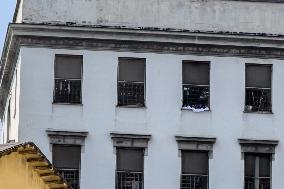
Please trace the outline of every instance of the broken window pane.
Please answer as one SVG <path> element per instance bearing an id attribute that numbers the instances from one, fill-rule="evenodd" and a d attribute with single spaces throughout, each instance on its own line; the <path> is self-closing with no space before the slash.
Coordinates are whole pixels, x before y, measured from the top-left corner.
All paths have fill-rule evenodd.
<path id="1" fill-rule="evenodd" d="M 81 146 L 77 146 L 59 145 L 53 145 L 52 149 L 53 153 L 53 163 L 54 165 L 66 180 L 73 188 L 74 189 L 79 189 L 79 172 L 81 156 Z"/>
<path id="2" fill-rule="evenodd" d="M 72 55 L 56 55 L 55 60 L 55 81 L 54 98 L 54 102 L 57 103 L 81 103 L 81 88 L 82 66 L 83 58 L 82 56 Z"/>
<path id="3" fill-rule="evenodd" d="M 251 64 L 247 64 L 246 67 L 246 91 L 245 112 L 270 112 L 272 111 L 271 106 L 271 75 L 272 69 L 271 65 Z"/>
<path id="4" fill-rule="evenodd" d="M 183 76 L 183 109 L 189 109 L 198 112 L 198 111 L 202 111 L 209 110 L 209 69 L 210 71 L 209 65 L 210 67 L 209 62 L 186 61 L 185 61 L 183 61 L 183 66 L 182 70 Z"/>
<path id="5" fill-rule="evenodd" d="M 185 151 L 184 151 L 182 151 L 182 168 L 181 185 L 181 189 L 197 189 L 195 188 L 202 189 L 207 189 L 208 185 L 208 152 Z"/>
<path id="6" fill-rule="evenodd" d="M 271 181 L 271 155 L 269 154 L 251 154 L 247 153 L 249 154 L 245 154 L 245 189 L 270 189 Z"/>
<path id="7" fill-rule="evenodd" d="M 145 96 L 144 98 L 145 90 L 145 66 L 146 60 L 141 58 L 119 58 L 118 77 L 118 106 L 132 105 L 137 106 L 144 106 L 144 102 Z"/>
<path id="8" fill-rule="evenodd" d="M 143 169 L 144 153 L 144 149 L 121 148 L 120 148 L 117 148 L 117 160 L 116 181 L 116 189 L 143 189 L 143 174 L 144 176 Z"/>

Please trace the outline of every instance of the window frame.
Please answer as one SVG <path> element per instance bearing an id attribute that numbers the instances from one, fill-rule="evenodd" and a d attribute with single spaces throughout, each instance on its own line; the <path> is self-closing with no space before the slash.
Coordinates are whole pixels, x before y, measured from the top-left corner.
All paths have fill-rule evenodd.
<path id="1" fill-rule="evenodd" d="M 145 157 L 145 151 L 146 149 L 142 147 L 143 148 L 135 147 L 116 147 L 116 161 L 115 178 L 115 189 L 120 189 L 119 186 L 120 186 L 118 176 L 119 178 L 119 173 L 123 173 L 127 175 L 132 174 L 141 174 L 142 178 L 141 185 L 142 185 L 140 189 L 144 189 L 144 171 L 145 173 L 144 167 L 145 169 L 144 164 L 145 160 L 144 155 Z M 118 170 L 118 154 L 118 150 L 120 150 L 120 149 L 137 150 L 142 150 L 142 172 L 138 171 L 132 171 Z"/>
<path id="2" fill-rule="evenodd" d="M 193 176 L 206 177 L 207 181 L 206 185 L 206 189 L 209 189 L 209 167 L 210 169 L 209 162 L 209 151 L 203 150 L 192 150 L 184 149 L 186 150 L 181 150 L 181 165 L 180 182 L 180 189 L 183 189 L 182 184 L 183 184 L 182 180 L 183 181 L 182 177 L 185 175 L 189 176 Z M 194 174 L 183 173 L 183 154 L 184 152 L 199 153 L 206 153 L 207 155 L 207 171 L 206 175 L 201 174 L 197 174 L 193 173 Z"/>
<path id="3" fill-rule="evenodd" d="M 273 81 L 273 64 L 269 64 L 255 63 L 245 63 L 245 75 L 244 73 L 245 79 L 244 85 L 245 90 L 244 101 L 244 108 L 243 113 L 247 113 L 262 114 L 273 114 Z M 251 111 L 247 110 L 246 106 L 247 90 L 248 89 L 257 89 L 270 90 L 270 111 Z M 260 87 L 248 87 L 246 86 L 247 76 L 246 78 L 247 72 L 247 66 L 251 66 L 249 65 L 256 66 L 265 66 L 270 67 L 271 70 L 270 75 L 270 80 L 271 80 L 270 84 L 270 88 Z"/>
<path id="4" fill-rule="evenodd" d="M 83 76 L 84 60 L 84 56 L 81 54 L 55 54 L 54 57 L 53 70 L 54 70 L 53 87 L 53 102 L 51 103 L 55 104 L 70 105 L 80 105 L 84 104 L 82 102 L 83 80 Z M 80 79 L 66 79 L 67 80 L 80 81 L 80 102 L 75 103 L 73 102 L 56 102 L 55 100 L 55 96 L 56 80 L 59 79 L 64 79 L 66 78 L 57 78 L 55 72 L 56 74 L 56 57 L 59 57 L 57 56 L 62 57 L 81 57 L 82 59 L 80 77 Z"/>
<path id="5" fill-rule="evenodd" d="M 82 147 L 81 145 L 67 144 L 52 144 L 52 162 L 54 162 L 55 156 L 54 149 L 54 145 L 64 147 L 73 147 L 75 146 L 80 148 L 80 158 L 78 168 L 79 169 L 75 168 L 70 169 L 68 168 L 64 168 L 56 167 L 56 168 L 62 176 L 61 170 L 62 171 L 78 171 L 78 186 L 79 188 L 77 189 L 80 189 L 81 183 L 81 169 L 82 151 Z M 62 177 L 67 181 L 68 184 L 69 182 L 66 178 Z"/>
<path id="6" fill-rule="evenodd" d="M 207 106 L 208 110 L 204 110 L 204 112 L 211 111 L 211 105 L 210 107 L 211 101 L 211 87 L 210 82 L 211 84 L 211 61 L 207 61 L 191 60 L 182 60 L 182 90 L 182 105 L 181 110 L 194 111 L 189 109 L 188 109 L 183 106 L 184 100 L 184 85 L 191 85 L 197 87 L 208 87 L 208 101 Z M 186 64 L 186 63 L 203 64 L 208 64 L 208 85 L 198 85 L 194 84 L 184 83 L 184 76 L 183 72 L 184 68 L 184 64 Z"/>
<path id="7" fill-rule="evenodd" d="M 116 84 L 117 92 L 117 103 L 116 107 L 125 108 L 145 108 L 146 106 L 146 78 L 147 60 L 146 58 L 136 57 L 118 57 L 117 61 L 117 80 Z M 119 72 L 120 74 L 120 68 L 119 64 L 121 59 L 127 59 L 140 60 L 144 60 L 144 83 L 143 81 L 144 88 L 143 101 L 143 105 L 138 104 L 134 105 L 124 104 L 125 105 L 120 105 L 119 102 L 119 83 L 124 81 L 120 81 L 119 76 L 120 78 Z M 137 83 L 139 83 L 138 81 Z M 140 83 L 142 83 L 141 81 Z"/>
<path id="8" fill-rule="evenodd" d="M 246 183 L 245 179 L 249 176 L 246 176 L 246 169 L 245 164 L 247 154 L 248 155 L 254 155 L 256 159 L 255 160 L 255 169 L 254 167 L 255 174 L 257 174 L 259 175 L 254 175 L 254 177 L 250 177 L 248 178 L 253 178 L 255 185 L 254 184 L 254 189 L 258 189 L 259 187 L 259 179 L 264 178 L 268 179 L 269 178 L 270 185 L 270 189 L 272 189 L 272 157 L 273 159 L 272 154 L 257 153 L 253 153 L 248 152 L 244 153 L 244 180 L 243 185 L 244 183 L 244 189 L 246 189 Z M 265 155 L 269 157 L 269 164 L 270 168 L 269 172 L 270 176 L 268 177 L 260 177 L 260 173 L 259 173 L 260 167 L 260 157 Z M 257 184 L 258 182 L 258 186 L 256 186 Z"/>

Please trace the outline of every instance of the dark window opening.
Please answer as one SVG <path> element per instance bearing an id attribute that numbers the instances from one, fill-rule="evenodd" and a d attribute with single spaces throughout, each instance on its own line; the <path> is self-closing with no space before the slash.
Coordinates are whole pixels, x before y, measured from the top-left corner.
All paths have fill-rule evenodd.
<path id="1" fill-rule="evenodd" d="M 271 97 L 271 80 L 272 66 L 270 65 L 250 64 L 246 64 L 246 89 L 245 108 L 245 112 L 272 112 Z"/>
<path id="2" fill-rule="evenodd" d="M 83 57 L 79 55 L 56 55 L 55 60 L 55 80 L 54 99 L 54 103 L 81 103 L 81 87 L 82 73 L 82 69 Z"/>
<path id="3" fill-rule="evenodd" d="M 119 58 L 118 75 L 118 84 L 117 88 L 118 92 L 118 106 L 136 106 L 141 107 L 145 106 L 145 71 L 146 59 L 138 58 Z"/>
<path id="4" fill-rule="evenodd" d="M 53 145 L 53 165 L 57 168 L 59 172 L 63 177 L 70 185 L 74 189 L 79 189 L 80 187 L 80 171 L 81 151 L 81 146 L 58 145 L 57 145 Z"/>
<path id="5" fill-rule="evenodd" d="M 117 151 L 117 159 L 116 180 L 116 189 L 143 189 L 144 181 L 144 170 L 143 166 L 144 162 L 144 149 L 121 148 L 118 148 Z"/>
<path id="6" fill-rule="evenodd" d="M 208 152 L 185 151 L 182 151 L 182 170 L 180 188 L 183 189 L 208 189 L 208 163 L 209 165 L 208 158 Z"/>
<path id="7" fill-rule="evenodd" d="M 270 189 L 271 187 L 271 155 L 264 154 L 258 155 L 260 154 L 245 154 L 245 182 L 244 189 Z"/>
<path id="8" fill-rule="evenodd" d="M 210 67 L 209 62 L 187 61 L 183 61 L 182 67 L 183 87 L 183 106 L 182 104 L 183 109 L 187 109 L 195 111 L 202 111 L 209 110 L 209 76 Z"/>

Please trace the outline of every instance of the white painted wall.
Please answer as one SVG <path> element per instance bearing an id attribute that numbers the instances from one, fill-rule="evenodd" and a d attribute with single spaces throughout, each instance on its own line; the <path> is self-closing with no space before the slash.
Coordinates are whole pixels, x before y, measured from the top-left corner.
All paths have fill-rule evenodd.
<path id="1" fill-rule="evenodd" d="M 284 24 L 283 20 L 284 14 L 284 3 L 252 2 L 224 0 L 150 0 L 143 1 L 139 0 L 24 0 L 21 11 L 22 18 L 22 22 L 29 23 L 37 23 L 50 22 L 59 23 L 72 22 L 82 25 L 99 25 L 116 26 L 139 27 L 146 27 L 169 28 L 193 30 L 212 31 L 247 32 L 252 33 L 263 33 L 284 34 Z"/>
<path id="2" fill-rule="evenodd" d="M 273 188 L 277 189 L 284 185 L 284 181 L 282 177 L 284 152 L 281 139 L 284 138 L 284 110 L 284 97 L 283 79 L 284 65 L 283 61 L 266 59 L 268 60 L 243 58 L 161 54 L 100 51 L 68 50 L 63 50 L 39 48 L 21 48 L 21 67 L 19 141 L 34 141 L 48 158 L 52 159 L 49 139 L 45 132 L 46 128 L 85 130 L 89 132 L 82 155 L 81 188 L 113 189 L 115 185 L 115 155 L 109 133 L 113 131 L 129 133 L 146 133 L 152 135 L 148 150 L 148 156 L 145 156 L 145 189 L 170 189 L 179 188 L 179 183 L 181 163 L 176 142 L 174 136 L 178 134 L 198 136 L 214 136 L 218 138 L 213 151 L 213 159 L 210 159 L 210 189 L 239 189 L 243 187 L 243 175 L 244 163 L 241 159 L 241 150 L 237 138 L 264 139 L 277 139 L 281 141 L 276 149 L 275 161 L 272 162 Z M 53 71 L 54 57 L 57 54 L 76 54 L 83 55 L 84 59 L 83 68 L 82 105 L 64 105 L 52 104 L 53 95 L 54 75 Z M 211 112 L 194 113 L 187 110 L 181 110 L 182 100 L 182 60 L 199 60 L 211 62 L 211 81 L 210 85 L 211 99 Z M 137 57 L 146 58 L 146 108 L 116 108 L 117 94 L 116 95 L 118 57 Z M 243 114 L 245 91 L 245 63 L 273 64 L 273 114 Z"/>
<path id="3" fill-rule="evenodd" d="M 0 130 L 0 143 L 5 143 L 9 141 L 13 141 L 18 142 L 18 136 L 19 116 L 19 112 L 20 92 L 20 85 L 21 81 L 20 76 L 21 70 L 21 55 L 19 55 L 15 70 L 13 75 L 13 79 L 11 85 L 10 92 L 7 98 L 8 98 L 6 105 L 4 116 L 2 121 L 1 119 Z M 8 110 L 10 104 L 10 127 L 8 130 Z"/>

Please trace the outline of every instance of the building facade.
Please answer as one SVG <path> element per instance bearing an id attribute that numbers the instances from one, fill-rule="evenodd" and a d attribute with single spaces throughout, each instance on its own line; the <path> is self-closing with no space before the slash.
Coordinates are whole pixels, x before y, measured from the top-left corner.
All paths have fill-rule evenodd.
<path id="1" fill-rule="evenodd" d="M 208 1 L 190 0 L 156 0 L 142 1 L 124 0 L 120 1 L 102 0 L 18 0 L 13 23 L 9 27 L 1 60 L 1 114 L 4 127 L 3 143 L 12 142 L 33 141 L 53 163 L 74 188 L 123 189 L 178 189 L 280 189 L 284 184 L 282 176 L 284 151 L 282 144 L 284 133 L 283 89 L 284 25 L 281 18 L 284 14 L 284 4 L 279 1 L 246 1 L 212 0 Z"/>

